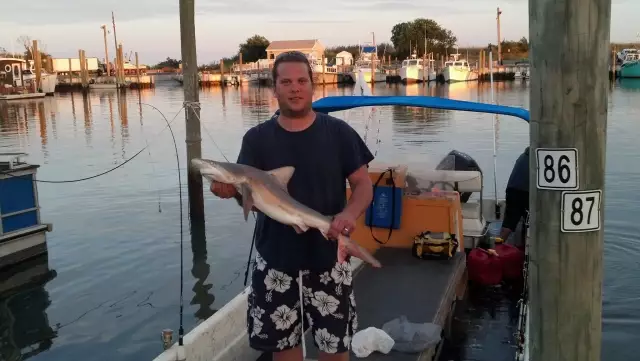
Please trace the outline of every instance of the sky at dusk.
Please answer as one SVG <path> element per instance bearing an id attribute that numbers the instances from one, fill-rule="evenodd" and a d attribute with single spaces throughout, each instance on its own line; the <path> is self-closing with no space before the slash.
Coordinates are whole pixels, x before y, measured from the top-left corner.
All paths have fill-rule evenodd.
<path id="1" fill-rule="evenodd" d="M 501 21 L 502 37 L 511 40 L 517 40 L 524 36 L 528 37 L 528 0 L 458 0 L 438 1 L 396 0 L 330 0 L 305 2 L 298 0 L 195 0 L 198 64 L 208 63 L 236 54 L 239 44 L 252 35 L 259 34 L 270 40 L 318 39 L 326 46 L 345 44 L 356 44 L 360 41 L 371 41 L 371 33 L 375 32 L 376 42 L 388 42 L 395 24 L 421 17 L 432 19 L 453 32 L 458 37 L 458 46 L 485 46 L 490 42 L 496 43 L 496 7 L 500 7 L 502 11 Z M 180 40 L 178 0 L 103 0 L 99 1 L 73 0 L 29 0 L 29 16 L 24 16 L 24 4 L 16 1 L 7 2 L 0 13 L 0 46 L 10 51 L 24 51 L 16 41 L 21 34 L 40 40 L 46 51 L 56 57 L 78 57 L 78 49 L 84 49 L 88 57 L 104 57 L 103 35 L 100 26 L 106 23 L 111 30 L 111 9 L 115 14 L 118 43 L 122 41 L 125 55 L 132 51 L 138 51 L 141 63 L 154 64 L 168 57 L 180 59 Z M 612 0 L 611 39 L 615 42 L 640 42 L 637 17 L 640 12 L 640 0 Z M 108 35 L 110 58 L 114 55 L 113 32 Z"/>

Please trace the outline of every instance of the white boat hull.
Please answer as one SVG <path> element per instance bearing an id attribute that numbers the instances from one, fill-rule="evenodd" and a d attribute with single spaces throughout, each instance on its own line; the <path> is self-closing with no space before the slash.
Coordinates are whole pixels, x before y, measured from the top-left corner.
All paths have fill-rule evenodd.
<path id="1" fill-rule="evenodd" d="M 48 94 L 54 94 L 58 82 L 57 78 L 57 74 L 43 74 L 41 78 L 41 89 L 43 93 Z"/>
<path id="2" fill-rule="evenodd" d="M 444 78 L 445 82 L 461 82 L 468 81 L 477 80 L 478 76 L 476 72 L 470 70 L 464 67 L 459 67 L 449 66 L 444 68 L 443 73 Z"/>
<path id="3" fill-rule="evenodd" d="M 416 66 L 410 66 L 406 67 L 402 67 L 400 70 L 400 75 L 402 83 L 409 83 L 422 82 L 423 80 L 422 74 L 424 70 L 420 67 Z"/>

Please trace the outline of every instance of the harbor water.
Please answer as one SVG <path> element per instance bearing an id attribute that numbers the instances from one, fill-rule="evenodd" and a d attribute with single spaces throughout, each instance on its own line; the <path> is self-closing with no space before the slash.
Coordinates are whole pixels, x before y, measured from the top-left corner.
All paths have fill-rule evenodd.
<path id="1" fill-rule="evenodd" d="M 117 169 L 101 176 L 78 182 L 38 184 L 42 221 L 54 224 L 47 236 L 49 254 L 0 275 L 0 360 L 66 361 L 151 360 L 162 351 L 161 330 L 171 327 L 176 341 L 179 323 L 181 248 L 183 252 L 184 327 L 187 332 L 211 315 L 242 290 L 253 230 L 252 218 L 246 223 L 236 202 L 218 199 L 205 190 L 206 225 L 189 229 L 186 178 L 185 128 L 182 87 L 169 81 L 157 83 L 155 89 L 119 93 L 110 90 L 56 94 L 39 100 L 0 103 L 0 152 L 26 152 L 28 161 L 41 165 L 37 178 L 50 181 L 72 180 L 96 175 L 123 163 L 147 146 L 137 157 Z M 609 96 L 605 212 L 605 270 L 603 316 L 603 361 L 621 361 L 635 358 L 634 345 L 640 342 L 640 311 L 636 306 L 640 296 L 640 276 L 636 270 L 640 255 L 640 225 L 634 216 L 640 212 L 640 171 L 637 138 L 640 133 L 640 81 L 623 80 L 613 85 Z M 452 148 L 469 154 L 479 163 L 485 176 L 485 196 L 494 197 L 492 115 L 454 111 L 393 107 L 375 107 L 332 113 L 348 122 L 364 137 L 379 161 L 407 163 L 412 167 L 434 167 Z M 273 115 L 278 106 L 269 89 L 245 86 L 238 88 L 204 88 L 200 92 L 203 158 L 236 160 L 244 131 Z M 456 322 L 468 325 L 469 331 L 455 350 L 447 350 L 448 360 L 496 360 L 494 348 L 511 342 L 517 320 L 510 303 L 494 294 L 469 301 L 466 310 L 457 312 Z M 520 119 L 500 116 L 496 123 L 498 195 L 502 197 L 513 163 L 529 142 L 528 124 Z M 455 99 L 490 102 L 489 84 L 375 85 L 375 95 L 431 95 Z M 525 81 L 496 83 L 496 101 L 500 104 L 529 108 L 529 87 Z M 314 96 L 352 95 L 352 87 L 319 86 Z M 180 165 L 177 164 L 173 140 L 163 115 L 169 120 L 177 142 Z M 181 173 L 184 213 L 180 215 L 178 167 Z"/>

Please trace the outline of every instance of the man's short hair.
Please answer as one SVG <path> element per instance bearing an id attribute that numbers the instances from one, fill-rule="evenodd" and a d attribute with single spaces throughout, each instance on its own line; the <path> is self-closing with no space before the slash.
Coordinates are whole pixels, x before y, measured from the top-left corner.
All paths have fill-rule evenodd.
<path id="1" fill-rule="evenodd" d="M 279 54 L 275 59 L 272 70 L 272 77 L 274 85 L 276 84 L 278 73 L 277 69 L 279 64 L 289 62 L 293 62 L 302 63 L 306 64 L 311 82 L 313 83 L 313 72 L 309 60 L 306 55 L 301 52 L 297 51 L 290 51 Z"/>

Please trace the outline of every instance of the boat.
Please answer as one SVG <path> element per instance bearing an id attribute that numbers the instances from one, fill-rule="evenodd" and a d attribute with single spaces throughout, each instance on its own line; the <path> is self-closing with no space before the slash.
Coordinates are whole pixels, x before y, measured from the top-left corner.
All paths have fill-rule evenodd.
<path id="1" fill-rule="evenodd" d="M 373 78 L 373 82 L 386 82 L 386 72 L 379 67 L 379 60 L 373 58 L 376 53 L 377 55 L 377 45 L 360 44 L 360 56 L 356 59 L 353 70 L 349 74 L 353 81 L 353 82 L 357 82 L 359 76 L 363 76 L 366 83 L 371 83 Z"/>
<path id="2" fill-rule="evenodd" d="M 478 79 L 478 75 L 477 71 L 471 69 L 469 64 L 466 59 L 459 59 L 460 53 L 450 54 L 453 59 L 445 62 L 443 70 L 444 82 L 453 82 L 472 81 Z"/>
<path id="3" fill-rule="evenodd" d="M 355 258 L 351 258 L 358 315 L 359 331 L 370 326 L 380 328 L 385 323 L 404 314 L 413 322 L 433 323 L 442 329 L 446 338 L 456 303 L 465 295 L 467 280 L 465 250 L 472 248 L 487 237 L 504 215 L 505 201 L 501 199 L 484 197 L 483 173 L 472 158 L 454 150 L 445 157 L 435 169 L 411 168 L 407 165 L 371 162 L 369 175 L 376 187 L 385 183 L 386 190 L 376 191 L 372 207 L 376 207 L 376 201 L 385 193 L 387 202 L 381 202 L 387 209 L 387 215 L 374 223 L 370 212 L 360 217 L 351 238 L 373 253 L 382 264 L 382 268 L 375 269 Z M 230 361 L 235 360 L 255 360 L 265 355 L 249 347 L 246 327 L 248 286 L 213 315 L 174 343 L 172 330 L 163 331 L 164 349 L 153 361 L 198 360 Z M 427 96 L 386 96 L 355 95 L 323 97 L 312 104 L 316 112 L 328 113 L 362 107 L 395 106 L 418 107 L 505 115 L 529 121 L 529 112 L 521 108 Z M 451 236 L 440 249 L 428 248 L 444 257 L 438 260 L 423 260 L 416 256 L 418 249 L 416 241 L 426 230 L 437 239 L 436 234 Z M 437 359 L 443 344 L 442 338 L 436 343 L 416 354 L 406 354 L 393 350 L 389 354 L 374 353 L 367 359 L 384 360 L 408 360 Z M 528 336 L 527 307 L 520 307 L 523 314 L 518 331 L 526 337 L 519 339 L 518 361 L 528 361 Z M 317 358 L 312 335 L 306 335 L 304 343 L 308 352 L 306 359 Z M 398 208 L 388 211 L 388 204 L 399 204 Z M 393 175 L 386 175 L 387 170 L 394 170 Z"/>
<path id="4" fill-rule="evenodd" d="M 414 50 L 410 58 L 403 60 L 400 71 L 400 76 L 402 83 L 409 84 L 423 81 L 423 59 L 417 58 L 417 54 L 415 50 Z"/>
<path id="5" fill-rule="evenodd" d="M 624 57 L 622 59 L 622 64 L 620 65 L 619 72 L 621 78 L 640 78 L 640 49 L 624 49 L 619 55 Z"/>
<path id="6" fill-rule="evenodd" d="M 52 231 L 52 225 L 41 222 L 37 188 L 35 180 L 38 166 L 21 161 L 28 154 L 22 153 L 0 153 L 0 186 L 3 190 L 0 195 L 0 268 L 6 268 L 20 263 L 27 260 L 47 253 L 46 232 Z"/>
<path id="7" fill-rule="evenodd" d="M 47 72 L 41 68 L 41 80 L 40 89 L 36 89 L 36 82 L 35 67 L 32 61 L 29 66 L 26 60 L 17 58 L 0 58 L 0 100 L 28 99 L 35 98 L 40 98 L 49 95 L 54 94 L 57 83 L 57 74 Z"/>

